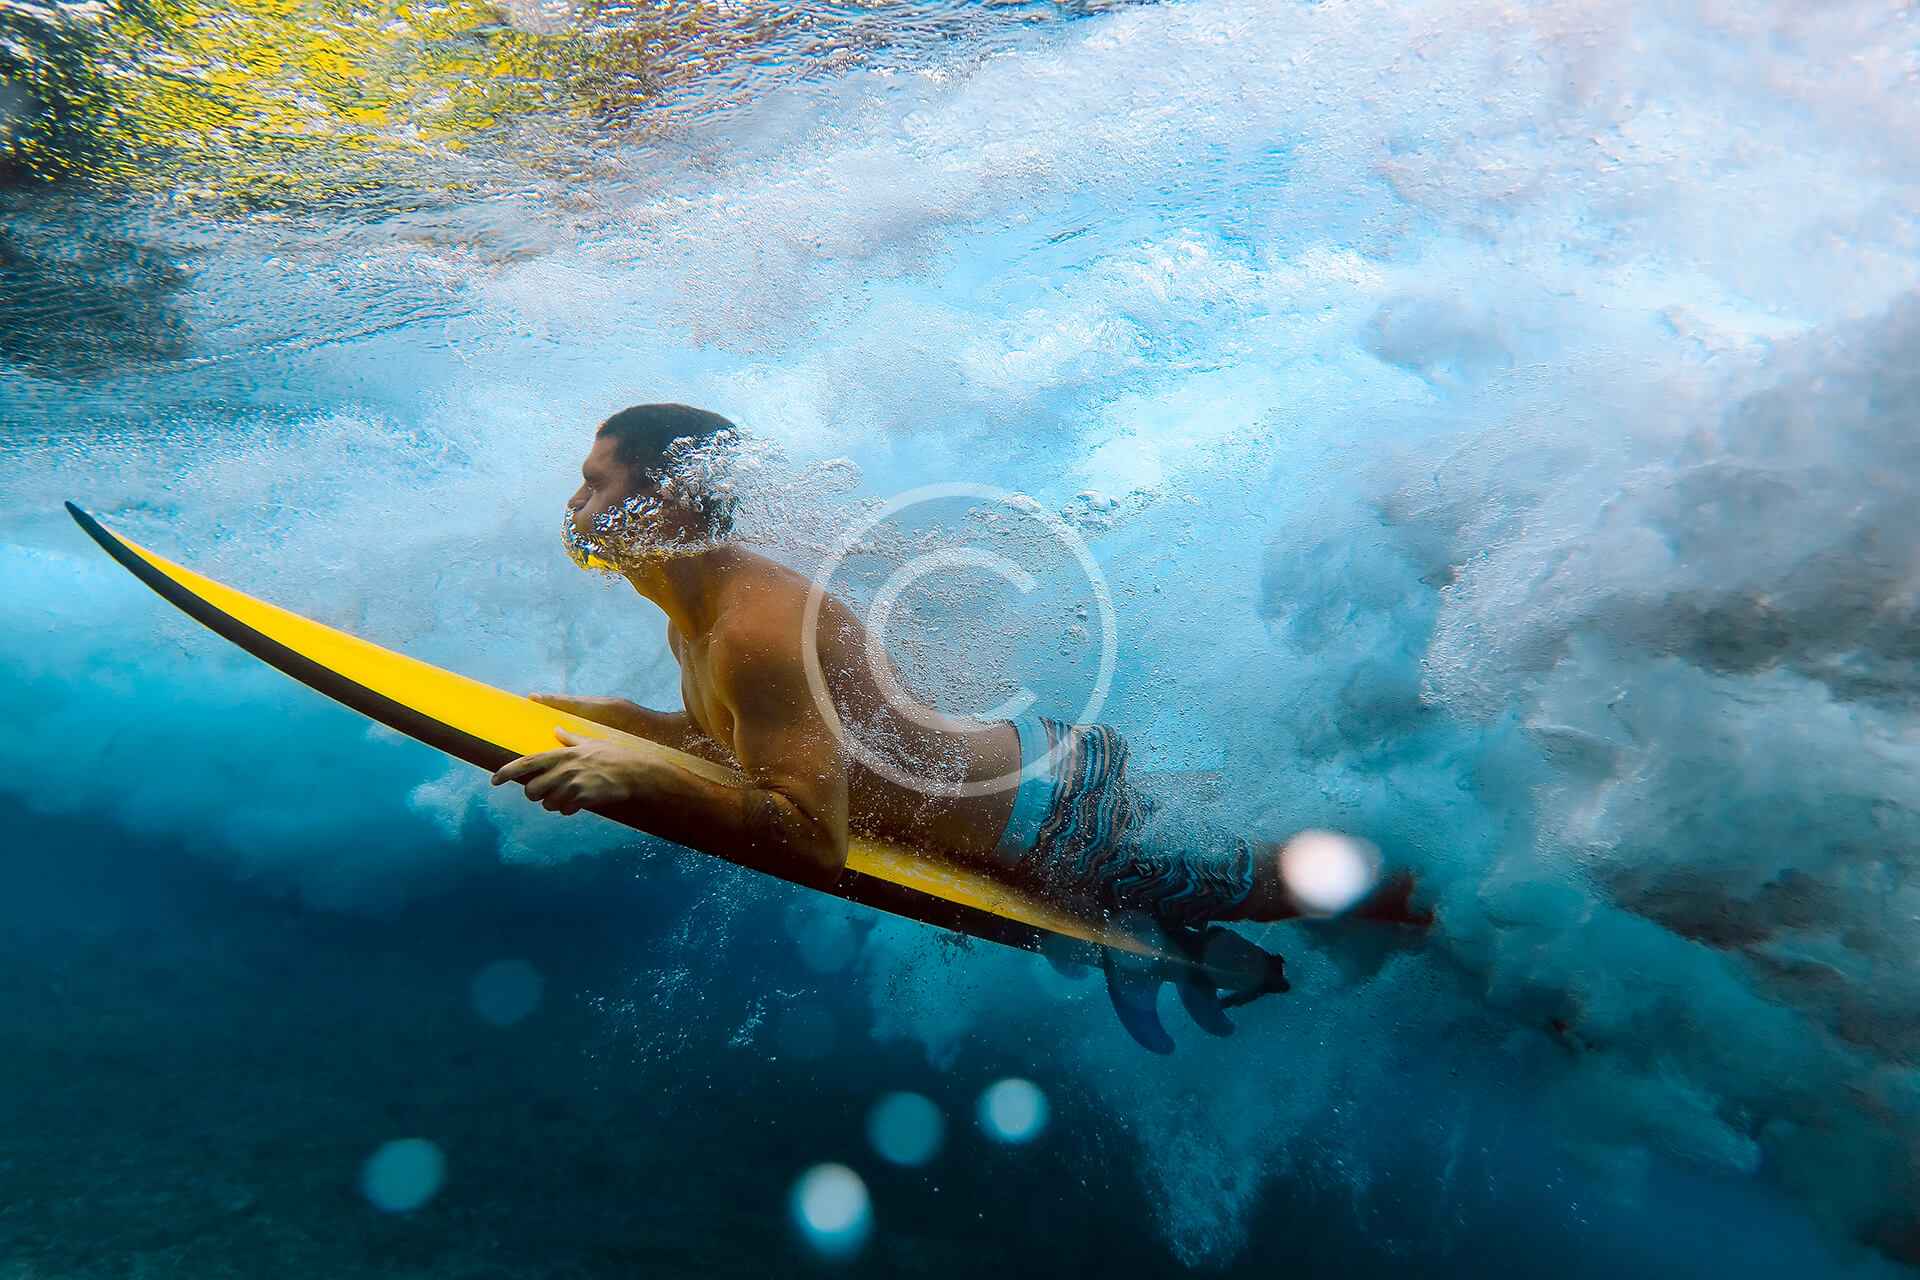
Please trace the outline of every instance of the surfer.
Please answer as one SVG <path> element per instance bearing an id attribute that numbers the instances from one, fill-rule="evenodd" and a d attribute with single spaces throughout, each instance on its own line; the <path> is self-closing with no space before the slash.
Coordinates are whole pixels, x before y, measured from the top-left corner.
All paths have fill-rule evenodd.
<path id="1" fill-rule="evenodd" d="M 616 698 L 534 695 L 543 704 L 729 766 L 741 782 L 723 783 L 610 742 L 557 731 L 557 747 L 513 760 L 493 774 L 493 784 L 521 783 L 528 799 L 562 815 L 586 809 L 640 815 L 643 828 L 692 847 L 724 847 L 739 862 L 822 888 L 833 885 L 845 866 L 850 831 L 939 851 L 1061 900 L 1183 928 L 1225 920 L 1272 921 L 1354 907 L 1351 916 L 1424 925 L 1431 917 L 1411 907 L 1412 878 L 1395 875 L 1378 884 L 1360 843 L 1312 831 L 1277 843 L 1202 831 L 1153 802 L 1129 774 L 1127 741 L 1109 725 L 1070 725 L 1029 713 L 1014 721 L 989 722 L 945 716 L 925 706 L 901 707 L 898 679 L 889 687 L 869 665 L 864 627 L 843 602 L 827 595 L 818 612 L 817 661 L 833 706 L 823 709 L 812 694 L 802 629 L 812 585 L 806 577 L 734 542 L 728 486 L 697 464 L 727 446 L 735 427 L 718 414 L 673 403 L 627 408 L 599 425 L 562 527 L 570 555 L 583 566 L 615 570 L 667 616 L 667 641 L 680 666 L 683 711 L 662 713 Z M 830 716 L 884 742 L 901 758 L 921 763 L 932 784 L 869 769 L 849 754 Z M 1051 766 L 1015 784 L 992 786 L 1044 756 Z"/>

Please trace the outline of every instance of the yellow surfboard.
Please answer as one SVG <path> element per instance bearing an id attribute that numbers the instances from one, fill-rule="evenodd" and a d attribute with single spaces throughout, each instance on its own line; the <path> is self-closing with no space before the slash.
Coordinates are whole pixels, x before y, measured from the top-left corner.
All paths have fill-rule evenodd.
<path id="1" fill-rule="evenodd" d="M 218 634 L 284 673 L 376 721 L 490 772 L 518 756 L 553 748 L 555 726 L 622 742 L 718 781 L 740 782 L 738 775 L 709 761 L 545 707 L 530 700 L 386 649 L 265 602 L 187 569 L 114 533 L 72 503 L 65 504 L 75 520 L 110 555 L 158 594 Z M 941 928 L 1027 950 L 1053 950 L 1049 942 L 1096 944 L 1155 959 L 1176 959 L 1159 945 L 1104 921 L 1067 911 L 977 871 L 904 846 L 858 837 L 851 842 L 846 871 L 830 892 L 842 898 Z"/>

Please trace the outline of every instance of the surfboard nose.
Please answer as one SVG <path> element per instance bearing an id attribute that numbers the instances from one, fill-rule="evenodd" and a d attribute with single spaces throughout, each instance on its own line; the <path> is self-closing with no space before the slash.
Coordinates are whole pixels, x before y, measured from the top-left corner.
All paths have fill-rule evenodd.
<path id="1" fill-rule="evenodd" d="M 94 541 L 116 558 L 126 563 L 126 554 L 122 543 L 94 517 L 71 500 L 67 500 L 63 504 L 67 512 L 81 529 Z"/>

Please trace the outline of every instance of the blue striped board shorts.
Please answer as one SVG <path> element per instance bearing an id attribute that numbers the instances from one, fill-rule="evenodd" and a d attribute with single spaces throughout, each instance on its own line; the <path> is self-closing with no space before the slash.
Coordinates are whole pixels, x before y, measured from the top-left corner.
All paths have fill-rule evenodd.
<path id="1" fill-rule="evenodd" d="M 1254 888 L 1254 852 L 1246 839 L 1219 835 L 1185 822 L 1156 821 L 1158 804 L 1129 779 L 1127 741 L 1109 725 L 1071 725 L 1030 713 L 1012 722 L 1019 735 L 1023 770 L 1037 760 L 1050 757 L 1052 766 L 1022 780 L 997 854 L 1004 870 L 1016 881 L 1054 898 L 1113 914 L 1145 913 L 1168 926 L 1194 926 L 1238 915 Z"/>

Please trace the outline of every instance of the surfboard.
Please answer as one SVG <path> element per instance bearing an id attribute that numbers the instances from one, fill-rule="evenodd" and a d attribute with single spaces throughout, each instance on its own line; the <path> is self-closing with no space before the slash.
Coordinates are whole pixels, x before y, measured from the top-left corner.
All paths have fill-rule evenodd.
<path id="1" fill-rule="evenodd" d="M 99 546 L 161 597 L 223 638 L 301 683 L 384 725 L 489 772 L 522 755 L 555 748 L 555 727 L 612 740 L 716 780 L 740 784 L 741 776 L 712 762 L 579 718 L 381 646 L 253 597 L 182 566 L 114 532 L 70 501 L 66 510 Z M 829 894 L 928 925 L 1011 947 L 1072 958 L 1098 958 L 1088 945 L 1181 965 L 1182 959 L 1155 942 L 1092 916 L 1079 914 L 936 854 L 858 835 L 851 840 L 846 870 Z"/>

